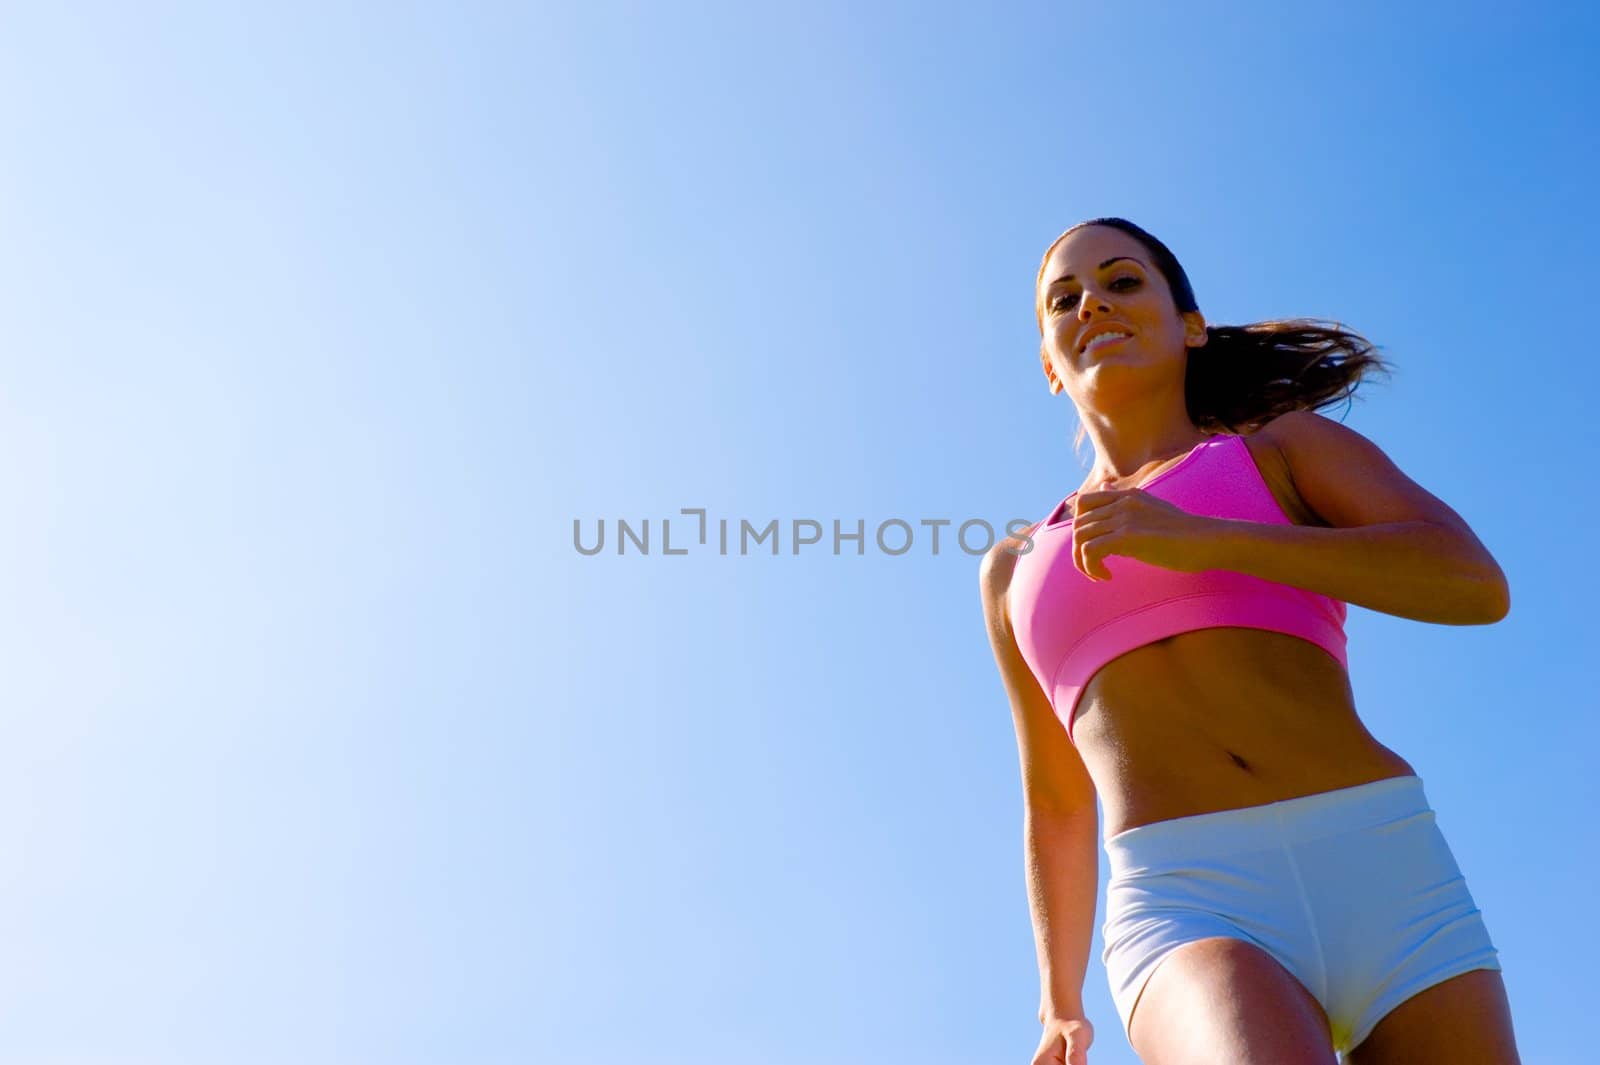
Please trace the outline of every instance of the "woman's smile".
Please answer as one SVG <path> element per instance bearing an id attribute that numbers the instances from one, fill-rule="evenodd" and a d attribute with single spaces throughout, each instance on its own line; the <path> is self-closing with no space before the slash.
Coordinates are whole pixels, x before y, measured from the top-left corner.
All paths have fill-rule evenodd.
<path id="1" fill-rule="evenodd" d="M 1130 338 L 1127 334 L 1119 333 L 1107 333 L 1095 338 L 1084 349 L 1085 353 L 1098 352 L 1111 346 L 1122 343 Z"/>

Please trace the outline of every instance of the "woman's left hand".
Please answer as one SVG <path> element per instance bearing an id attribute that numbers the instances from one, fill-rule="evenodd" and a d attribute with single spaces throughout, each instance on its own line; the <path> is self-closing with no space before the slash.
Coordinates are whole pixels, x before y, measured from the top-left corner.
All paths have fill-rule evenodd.
<path id="1" fill-rule="evenodd" d="M 1072 531 L 1072 564 L 1090 580 L 1111 579 L 1111 573 L 1102 560 L 1109 555 L 1124 556 L 1174 571 L 1195 572 L 1214 567 L 1212 548 L 1227 524 L 1224 520 L 1190 513 L 1141 489 L 1113 489 L 1081 493 L 1075 498 Z"/>

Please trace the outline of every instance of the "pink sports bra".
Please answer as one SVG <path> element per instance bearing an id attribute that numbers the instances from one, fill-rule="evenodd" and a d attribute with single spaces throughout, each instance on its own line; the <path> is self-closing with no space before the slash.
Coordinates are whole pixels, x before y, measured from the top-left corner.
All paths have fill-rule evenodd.
<path id="1" fill-rule="evenodd" d="M 1344 601 L 1234 571 L 1217 569 L 1188 573 L 1147 564 L 1130 557 L 1111 555 L 1102 560 L 1114 579 L 1093 582 L 1071 565 L 1071 504 L 1075 491 L 1029 532 L 1033 548 L 1017 558 L 1008 592 L 1008 604 L 1017 647 L 1071 736 L 1075 710 L 1086 684 L 1105 664 L 1128 651 L 1178 633 L 1212 627 L 1248 627 L 1286 633 L 1319 645 L 1347 669 Z M 1192 514 L 1270 524 L 1295 524 L 1283 511 L 1259 471 L 1242 436 L 1219 433 L 1198 444 L 1183 460 L 1138 487 Z"/>

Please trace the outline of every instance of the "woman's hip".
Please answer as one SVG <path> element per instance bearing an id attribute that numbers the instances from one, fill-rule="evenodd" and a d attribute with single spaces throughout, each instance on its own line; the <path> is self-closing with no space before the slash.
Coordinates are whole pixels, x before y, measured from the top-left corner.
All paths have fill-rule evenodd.
<path id="1" fill-rule="evenodd" d="M 1461 965 L 1498 966 L 1481 917 L 1416 775 L 1406 775 L 1267 804 L 1151 823 L 1118 833 L 1104 841 L 1110 866 L 1102 956 L 1124 1023 L 1146 980 L 1163 958 L 1183 942 L 1224 934 L 1252 942 L 1275 957 L 1322 1002 L 1336 1031 L 1352 1032 L 1371 1005 L 1404 981 Z"/>

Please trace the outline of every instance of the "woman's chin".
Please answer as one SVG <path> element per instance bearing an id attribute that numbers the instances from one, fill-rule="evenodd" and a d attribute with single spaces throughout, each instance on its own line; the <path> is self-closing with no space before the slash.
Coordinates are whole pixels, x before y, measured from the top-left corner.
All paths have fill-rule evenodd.
<path id="1" fill-rule="evenodd" d="M 1119 345 L 1113 349 L 1096 356 L 1090 356 L 1084 368 L 1086 373 L 1092 375 L 1098 372 L 1140 371 L 1147 372 L 1160 369 L 1159 364 L 1152 361 L 1136 349 L 1126 351 L 1120 350 L 1126 345 Z"/>
<path id="2" fill-rule="evenodd" d="M 1084 369 L 1083 378 L 1091 392 L 1098 392 L 1107 398 L 1124 393 L 1136 396 L 1148 396 L 1153 388 L 1158 387 L 1170 379 L 1182 382 L 1184 371 L 1182 364 L 1172 366 L 1133 357 L 1109 356 Z"/>

